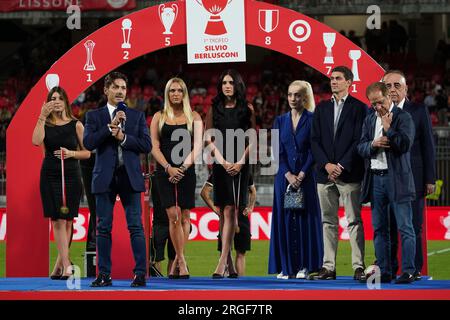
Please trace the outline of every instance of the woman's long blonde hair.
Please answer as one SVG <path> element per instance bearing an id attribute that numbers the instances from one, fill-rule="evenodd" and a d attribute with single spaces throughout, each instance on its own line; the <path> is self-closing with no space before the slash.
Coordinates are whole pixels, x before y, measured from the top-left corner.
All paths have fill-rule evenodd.
<path id="1" fill-rule="evenodd" d="M 294 80 L 289 86 L 289 87 L 294 86 L 299 86 L 300 88 L 300 93 L 305 96 L 306 100 L 306 103 L 304 104 L 304 108 L 310 112 L 314 112 L 315 107 L 315 103 L 314 98 L 312 87 L 310 83 L 306 81 L 300 80 Z"/>
<path id="2" fill-rule="evenodd" d="M 191 134 L 193 130 L 193 113 L 190 104 L 189 96 L 186 84 L 181 78 L 174 77 L 170 79 L 167 83 L 165 87 L 164 98 L 164 107 L 161 112 L 161 116 L 159 120 L 158 128 L 160 134 L 164 124 L 167 119 L 173 119 L 174 117 L 173 107 L 171 105 L 169 98 L 169 92 L 170 86 L 174 83 L 178 83 L 181 85 L 183 92 L 183 97 L 182 101 L 183 105 L 183 112 L 187 120 L 187 128 Z"/>

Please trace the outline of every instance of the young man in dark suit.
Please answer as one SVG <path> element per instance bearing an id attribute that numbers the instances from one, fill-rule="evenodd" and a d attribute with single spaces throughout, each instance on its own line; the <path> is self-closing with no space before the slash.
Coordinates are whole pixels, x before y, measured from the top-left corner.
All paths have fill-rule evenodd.
<path id="1" fill-rule="evenodd" d="M 92 192 L 96 197 L 97 216 L 98 220 L 97 228 L 98 276 L 90 285 L 94 287 L 112 286 L 111 274 L 111 235 L 113 219 L 113 210 L 117 195 L 119 195 L 125 211 L 134 258 L 136 263 L 134 271 L 135 276 L 131 286 L 137 287 L 146 285 L 146 247 L 141 215 L 141 192 L 145 191 L 144 180 L 141 170 L 140 161 L 140 153 L 148 153 L 151 149 L 151 141 L 143 112 L 123 107 L 123 102 L 126 98 L 127 86 L 127 77 L 119 72 L 113 72 L 105 77 L 104 93 L 107 97 L 107 105 L 98 109 L 90 111 L 86 114 L 86 122 L 83 142 L 88 150 L 96 150 L 96 159 L 92 181 Z M 117 110 L 120 104 L 122 110 Z"/>
<path id="2" fill-rule="evenodd" d="M 362 136 L 357 148 L 359 153 L 365 160 L 365 173 L 361 197 L 362 203 L 370 202 L 372 211 L 372 223 L 374 231 L 374 240 L 375 254 L 381 273 L 381 283 L 389 283 L 392 279 L 392 269 L 390 255 L 390 224 L 389 211 L 393 210 L 402 242 L 402 274 L 395 283 L 410 283 L 414 281 L 415 236 L 412 221 L 411 201 L 415 200 L 415 190 L 410 161 L 410 150 L 414 140 L 414 124 L 409 113 L 392 105 L 386 85 L 380 82 L 376 82 L 367 87 L 366 94 L 375 111 L 367 116 L 364 122 Z"/>
<path id="3" fill-rule="evenodd" d="M 415 264 L 416 270 L 414 273 L 415 280 L 421 280 L 421 272 L 424 263 L 423 258 L 424 252 L 422 236 L 422 229 L 424 214 L 425 195 L 433 193 L 435 180 L 435 150 L 431 120 L 427 108 L 422 104 L 417 104 L 412 102 L 407 99 L 407 87 L 405 74 L 398 70 L 392 70 L 386 72 L 383 78 L 383 82 L 389 90 L 389 94 L 392 104 L 405 111 L 411 115 L 415 128 L 415 136 L 411 151 L 411 163 L 415 186 L 416 197 L 412 202 L 413 220 L 413 224 L 416 237 L 416 245 Z M 391 249 L 392 271 L 394 275 L 397 273 L 398 267 L 397 252 L 398 254 L 398 231 L 393 212 L 391 209 Z"/>
<path id="4" fill-rule="evenodd" d="M 361 134 L 362 125 L 367 112 L 367 106 L 350 95 L 349 90 L 353 80 L 353 75 L 350 69 L 344 66 L 338 66 L 331 71 L 330 82 L 333 95 L 331 100 L 319 104 L 315 110 L 311 136 L 312 151 L 316 164 L 319 200 L 322 213 L 324 245 L 324 255 L 322 268 L 316 278 L 321 280 L 336 279 L 336 259 L 338 243 L 338 220 L 339 198 L 342 198 L 345 209 L 352 250 L 352 266 L 354 270 L 354 280 L 360 280 L 365 277 L 364 250 L 365 246 L 363 224 L 361 217 L 360 189 L 364 171 L 363 162 L 356 150 Z"/>

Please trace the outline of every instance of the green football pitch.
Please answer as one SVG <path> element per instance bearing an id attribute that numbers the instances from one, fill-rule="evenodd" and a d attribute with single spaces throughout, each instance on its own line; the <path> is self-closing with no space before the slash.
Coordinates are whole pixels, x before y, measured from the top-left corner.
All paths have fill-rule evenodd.
<path id="1" fill-rule="evenodd" d="M 210 276 L 214 271 L 218 258 L 217 241 L 190 241 L 187 246 L 186 251 L 186 259 L 192 276 Z M 428 241 L 428 254 L 429 274 L 433 279 L 450 280 L 450 241 Z M 252 250 L 247 253 L 246 264 L 246 275 L 253 276 L 267 276 L 269 241 L 252 241 Z M 347 241 L 340 241 L 338 250 L 337 263 L 337 276 L 352 275 L 350 243 Z M 85 242 L 74 242 L 71 249 L 71 260 L 80 267 L 84 276 L 84 260 Z M 5 277 L 5 259 L 6 243 L 0 240 L 0 277 Z M 370 265 L 374 260 L 374 251 L 372 241 L 366 241 L 366 255 L 365 259 L 366 265 Z M 56 248 L 54 243 L 51 243 L 51 256 L 50 267 L 52 267 L 56 256 Z M 166 259 L 162 264 L 163 270 L 166 270 Z"/>

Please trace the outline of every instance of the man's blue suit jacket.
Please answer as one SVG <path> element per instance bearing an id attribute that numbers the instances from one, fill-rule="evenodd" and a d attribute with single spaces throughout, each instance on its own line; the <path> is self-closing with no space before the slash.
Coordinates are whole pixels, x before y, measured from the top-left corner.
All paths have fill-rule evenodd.
<path id="1" fill-rule="evenodd" d="M 385 150 L 388 164 L 388 175 L 394 186 L 392 196 L 395 202 L 404 202 L 413 201 L 415 197 L 415 189 L 411 166 L 410 151 L 413 144 L 415 132 L 414 124 L 409 113 L 397 107 L 393 107 L 392 111 L 393 115 L 390 127 L 386 134 L 389 140 L 390 148 Z M 375 135 L 376 120 L 377 116 L 376 112 L 370 112 L 367 116 L 364 122 L 360 142 L 357 147 L 358 153 L 365 159 L 365 172 L 361 196 L 361 202 L 364 203 L 371 201 L 372 195 L 372 186 L 371 159 L 376 157 L 379 150 L 371 146 Z"/>
<path id="2" fill-rule="evenodd" d="M 96 110 L 89 111 L 86 115 L 86 119 L 83 142 L 85 147 L 91 151 L 96 150 L 96 159 L 93 171 L 92 184 L 92 193 L 102 193 L 110 191 L 109 188 L 113 178 L 118 158 L 118 140 L 113 137 L 108 126 L 111 122 L 110 114 L 106 105 Z M 125 142 L 122 146 L 122 152 L 124 164 L 133 191 L 138 192 L 146 191 L 140 163 L 140 154 L 150 152 L 151 148 L 151 140 L 144 116 L 142 112 L 129 108 L 125 110 L 126 118 L 124 132 L 126 136 Z"/>
<path id="3" fill-rule="evenodd" d="M 345 168 L 339 178 L 339 179 L 346 183 L 361 183 L 364 173 L 364 162 L 357 152 L 356 147 L 359 142 L 362 130 L 362 126 L 368 110 L 367 106 L 355 98 L 349 95 L 344 104 L 338 123 L 336 133 L 334 136 L 334 102 L 330 100 L 322 102 L 318 105 L 314 113 L 311 135 L 311 147 L 317 171 L 317 182 L 323 184 L 328 183 L 328 174 L 325 168 L 326 163 L 339 163 Z"/>

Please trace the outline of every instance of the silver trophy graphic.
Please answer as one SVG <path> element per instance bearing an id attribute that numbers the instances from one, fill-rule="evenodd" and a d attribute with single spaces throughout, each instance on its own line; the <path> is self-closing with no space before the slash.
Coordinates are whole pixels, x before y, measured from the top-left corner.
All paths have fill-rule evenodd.
<path id="1" fill-rule="evenodd" d="M 96 68 L 93 61 L 93 51 L 95 46 L 95 42 L 91 40 L 87 40 L 84 44 L 84 45 L 86 49 L 87 58 L 86 63 L 83 69 L 87 71 L 92 71 L 96 70 Z"/>
<path id="2" fill-rule="evenodd" d="M 124 19 L 122 22 L 122 28 L 123 42 L 121 46 L 122 49 L 127 49 L 131 48 L 130 39 L 131 32 L 132 28 L 132 21 L 129 19 Z"/>
<path id="3" fill-rule="evenodd" d="M 349 57 L 352 61 L 352 72 L 354 76 L 354 81 L 360 81 L 358 69 L 358 61 L 361 57 L 361 50 L 350 50 L 349 53 Z"/>
<path id="4" fill-rule="evenodd" d="M 45 81 L 46 82 L 46 86 L 49 92 L 52 88 L 59 86 L 60 79 L 58 75 L 59 74 L 47 74 Z"/>
<path id="5" fill-rule="evenodd" d="M 332 47 L 334 46 L 336 38 L 336 33 L 323 33 L 323 41 L 327 49 L 326 50 L 326 54 L 324 60 L 324 64 L 334 64 L 334 58 L 332 52 Z"/>
<path id="6" fill-rule="evenodd" d="M 163 4 L 161 4 L 158 9 L 158 11 L 159 17 L 165 29 L 166 30 L 162 33 L 165 34 L 173 34 L 170 30 L 177 17 L 178 13 L 178 6 L 175 4 L 173 4 L 169 7 L 167 7 Z"/>

